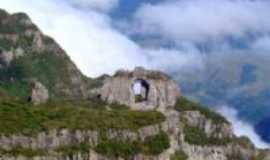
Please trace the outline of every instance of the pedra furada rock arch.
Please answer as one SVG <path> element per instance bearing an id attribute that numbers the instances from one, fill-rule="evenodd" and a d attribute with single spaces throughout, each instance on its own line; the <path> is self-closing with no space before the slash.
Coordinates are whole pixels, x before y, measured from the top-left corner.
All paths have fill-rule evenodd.
<path id="1" fill-rule="evenodd" d="M 177 100 L 180 96 L 180 90 L 176 82 L 167 75 L 159 71 L 147 70 L 141 67 L 136 67 L 133 71 L 121 70 L 117 71 L 112 77 L 107 77 L 102 87 L 99 89 L 98 94 L 101 99 L 108 102 L 108 103 L 112 103 L 116 102 L 118 103 L 127 105 L 131 107 L 131 109 L 138 110 L 149 110 L 153 109 L 164 110 L 168 107 L 174 106 Z M 135 84 L 140 86 L 140 90 L 136 92 Z"/>

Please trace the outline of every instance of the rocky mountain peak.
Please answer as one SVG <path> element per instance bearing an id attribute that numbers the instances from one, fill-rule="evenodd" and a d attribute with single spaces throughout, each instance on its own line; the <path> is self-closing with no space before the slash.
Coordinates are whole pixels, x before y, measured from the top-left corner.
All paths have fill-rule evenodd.
<path id="1" fill-rule="evenodd" d="M 66 99 L 87 98 L 89 94 L 88 89 L 90 86 L 91 80 L 83 75 L 73 62 L 70 59 L 64 50 L 51 38 L 43 34 L 27 15 L 23 13 L 10 14 L 3 10 L 0 10 L 0 85 L 0 90 L 5 90 L 10 95 L 25 99 L 30 95 L 31 85 L 31 80 L 35 79 L 44 85 L 48 90 L 52 98 L 56 96 Z M 24 91 L 16 93 L 1 86 L 6 86 L 8 85 L 20 88 Z M 27 94 L 25 91 L 26 90 L 30 91 Z"/>

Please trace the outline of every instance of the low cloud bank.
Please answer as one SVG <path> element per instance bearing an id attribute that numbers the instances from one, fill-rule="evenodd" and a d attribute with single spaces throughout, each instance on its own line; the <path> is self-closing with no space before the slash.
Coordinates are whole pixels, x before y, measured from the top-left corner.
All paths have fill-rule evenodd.
<path id="1" fill-rule="evenodd" d="M 261 139 L 259 135 L 257 135 L 255 131 L 253 126 L 248 123 L 241 120 L 237 117 L 237 111 L 234 109 L 227 106 L 222 106 L 216 111 L 221 114 L 228 119 L 231 123 L 233 127 L 234 133 L 238 136 L 244 136 L 249 137 L 251 141 L 255 144 L 256 147 L 263 149 L 269 148 L 270 146 L 270 144 L 268 144 Z"/>
<path id="2" fill-rule="evenodd" d="M 89 0 L 91 1 L 82 0 L 78 1 L 70 0 L 61 1 L 47 0 L 42 1 L 30 0 L 26 3 L 25 0 L 9 0 L 0 2 L 0 8 L 4 8 L 10 12 L 27 12 L 32 19 L 42 30 L 46 34 L 54 38 L 67 52 L 71 58 L 81 70 L 85 74 L 92 77 L 96 77 L 105 73 L 111 74 L 120 68 L 127 69 L 132 69 L 137 66 L 143 66 L 152 69 L 160 69 L 164 71 L 170 69 L 177 69 L 187 66 L 192 67 L 197 67 L 201 65 L 201 55 L 196 49 L 188 48 L 185 51 L 171 48 L 145 48 L 139 45 L 128 37 L 117 30 L 111 25 L 112 21 L 113 21 L 107 12 L 102 12 L 96 8 L 99 8 L 105 10 L 110 10 L 113 6 L 117 5 L 118 0 Z M 74 6 L 74 4 L 84 7 L 89 7 L 85 10 Z"/>

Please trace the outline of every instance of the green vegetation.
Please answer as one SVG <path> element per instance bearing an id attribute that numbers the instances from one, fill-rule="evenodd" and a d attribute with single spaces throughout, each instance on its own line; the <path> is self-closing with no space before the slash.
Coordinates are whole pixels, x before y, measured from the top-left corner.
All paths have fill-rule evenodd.
<path id="1" fill-rule="evenodd" d="M 233 153 L 227 155 L 227 159 L 230 160 L 246 160 L 247 158 L 238 151 L 233 151 Z M 260 160 L 262 160 L 261 158 Z"/>
<path id="2" fill-rule="evenodd" d="M 126 159 L 139 153 L 149 154 L 154 155 L 159 154 L 169 147 L 169 139 L 166 133 L 160 133 L 158 135 L 146 138 L 146 141 L 135 141 L 133 142 L 125 141 L 110 140 L 106 138 L 102 139 L 100 143 L 95 147 L 92 146 L 85 142 L 77 144 L 57 147 L 53 151 L 62 155 L 67 156 L 71 156 L 78 153 L 83 153 L 81 154 L 87 153 L 92 149 L 96 150 L 97 152 L 105 155 L 112 158 L 115 157 L 121 157 Z M 49 151 L 45 149 L 36 149 L 34 150 L 30 148 L 25 148 L 18 146 L 8 150 L 0 148 L 0 155 L 16 156 L 14 157 L 21 155 L 27 157 L 32 157 L 39 156 L 48 155 Z"/>
<path id="3" fill-rule="evenodd" d="M 166 133 L 163 133 L 163 132 L 155 136 L 149 137 L 147 137 L 143 143 L 143 152 L 147 154 L 154 155 L 162 153 L 164 150 L 170 147 L 169 138 Z"/>
<path id="4" fill-rule="evenodd" d="M 56 85 L 61 85 L 61 88 L 68 89 L 75 95 L 80 93 L 78 86 L 74 86 L 72 82 L 72 77 L 77 76 L 77 78 L 83 77 L 76 68 L 71 68 L 70 64 L 73 64 L 67 56 L 62 56 L 45 52 L 37 54 L 33 53 L 28 53 L 22 57 L 19 58 L 12 61 L 10 65 L 1 69 L 0 72 L 0 86 L 8 86 L 14 88 L 20 88 L 24 87 L 26 82 L 32 79 L 36 79 L 46 86 L 50 92 L 52 97 L 65 97 L 65 93 L 60 91 L 62 90 L 58 88 L 57 89 Z M 26 99 L 24 98 L 30 94 L 28 93 L 23 94 L 19 96 L 16 91 L 9 92 L 13 96 L 18 96 L 21 98 Z M 27 88 L 22 90 L 27 91 Z M 17 86 L 23 84 L 24 86 Z"/>
<path id="5" fill-rule="evenodd" d="M 16 43 L 16 47 L 20 47 L 24 49 L 28 49 L 28 48 L 32 47 L 33 42 L 34 38 L 35 37 L 31 36 L 30 36 L 23 35 L 19 36 L 19 38 Z"/>
<path id="6" fill-rule="evenodd" d="M 0 81 L 0 92 L 2 89 L 2 92 L 8 95 L 15 97 L 21 97 L 19 98 L 27 100 L 28 96 L 29 98 L 30 92 L 30 84 L 26 82 L 21 82 L 5 83 Z"/>
<path id="7" fill-rule="evenodd" d="M 188 111 L 198 111 L 207 118 L 212 120 L 213 122 L 218 124 L 223 123 L 229 123 L 225 118 L 218 114 L 213 111 L 212 111 L 206 107 L 202 106 L 198 103 L 193 102 L 189 100 L 186 98 L 183 97 L 179 99 L 176 104 L 175 107 L 176 110 L 181 112 Z"/>
<path id="8" fill-rule="evenodd" d="M 162 153 L 165 149 L 169 148 L 169 139 L 166 133 L 161 133 L 151 137 L 147 137 L 145 141 L 136 141 L 132 142 L 126 141 L 119 141 L 105 138 L 95 147 L 92 146 L 85 142 L 78 144 L 63 146 L 58 147 L 52 150 L 65 156 L 71 156 L 78 153 L 83 153 L 81 154 L 87 153 L 92 149 L 96 150 L 99 153 L 111 158 L 121 157 L 126 159 L 137 154 L 142 153 L 150 155 L 154 155 Z M 23 148 L 19 146 L 13 148 L 9 150 L 3 149 L 0 148 L 0 155 L 16 156 L 14 157 L 21 155 L 27 157 L 32 157 L 39 156 L 48 155 L 49 152 L 47 150 L 39 149 L 34 150 L 29 148 Z"/>
<path id="9" fill-rule="evenodd" d="M 188 158 L 187 154 L 185 152 L 181 151 L 177 151 L 175 154 L 170 157 L 170 160 L 187 160 Z"/>
<path id="10" fill-rule="evenodd" d="M 137 103 L 145 101 L 145 98 L 141 95 L 135 95 L 135 102 Z"/>
<path id="11" fill-rule="evenodd" d="M 190 144 L 203 146 L 214 145 L 220 146 L 221 145 L 226 145 L 231 142 L 231 139 L 229 138 L 224 137 L 224 138 L 208 137 L 204 131 L 196 127 L 192 127 L 187 125 L 184 127 L 185 141 L 188 142 Z"/>
<path id="12" fill-rule="evenodd" d="M 8 13 L 4 10 L 0 9 L 0 20 L 1 20 L 7 17 L 8 15 Z"/>
<path id="13" fill-rule="evenodd" d="M 141 151 L 139 146 L 139 142 L 127 142 L 112 140 L 103 140 L 95 149 L 98 153 L 102 154 L 108 157 L 122 157 L 126 159 L 131 156 L 133 156 L 140 152 Z"/>
<path id="14" fill-rule="evenodd" d="M 62 146 L 55 149 L 55 150 L 57 153 L 61 153 L 63 155 L 71 155 L 71 156 L 78 153 L 88 153 L 91 148 L 91 146 L 87 143 L 81 143 L 79 144 L 67 146 Z"/>
<path id="15" fill-rule="evenodd" d="M 29 54 L 22 57 L 14 61 L 12 65 L 11 66 L 10 70 L 17 73 L 14 77 L 20 80 L 28 78 L 33 78 L 37 79 L 43 83 L 51 92 L 55 94 L 56 90 L 54 90 L 54 85 L 61 82 L 61 84 L 67 86 L 72 87 L 70 77 L 71 77 L 68 65 L 69 61 L 68 57 L 64 57 L 54 54 L 42 53 L 36 54 L 32 53 L 34 54 Z"/>
<path id="16" fill-rule="evenodd" d="M 264 151 L 260 151 L 257 155 L 253 155 L 255 156 L 251 159 L 254 160 L 267 160 L 265 159 L 267 155 L 266 154 Z"/>
<path id="17" fill-rule="evenodd" d="M 25 14 L 19 13 L 12 15 L 8 15 L 5 11 L 1 10 L 0 13 L 0 35 L 8 35 L 0 38 L 0 55 L 2 51 L 9 51 L 13 49 L 20 48 L 24 51 L 24 55 L 14 59 L 8 66 L 5 63 L 0 70 L 0 90 L 7 90 L 9 95 L 24 99 L 29 95 L 28 88 L 24 88 L 26 83 L 34 79 L 40 81 L 49 90 L 51 98 L 56 97 L 64 99 L 79 98 L 82 96 L 81 85 L 86 89 L 92 85 L 100 85 L 99 81 L 92 82 L 92 80 L 82 75 L 70 59 L 64 52 L 64 51 L 57 47 L 57 43 L 51 38 L 44 35 L 40 35 L 44 45 L 49 45 L 45 50 L 41 50 L 37 54 L 33 45 L 34 36 L 25 32 L 30 30 L 35 31 L 39 30 L 35 25 L 30 23 L 29 17 Z M 9 87 L 14 88 L 19 88 L 19 94 Z M 7 34 L 16 35 L 16 41 L 10 36 Z M 0 59 L 0 65 L 2 63 Z"/>
<path id="18" fill-rule="evenodd" d="M 28 29 L 36 30 L 38 28 L 34 25 L 27 25 L 23 22 L 26 20 L 29 20 L 29 18 L 26 14 L 22 13 L 12 14 L 14 15 L 8 16 L 6 13 L 2 12 L 1 11 L 0 20 L 0 33 L 10 34 L 14 34 L 14 33 L 18 34 L 22 34 L 24 32 Z M 5 20 L 5 24 L 3 26 L 3 20 Z"/>
<path id="19" fill-rule="evenodd" d="M 249 149 L 255 149 L 255 147 L 253 143 L 252 143 L 248 137 L 242 136 L 243 137 L 238 137 L 233 139 L 233 143 L 239 145 L 244 148 Z"/>
<path id="20" fill-rule="evenodd" d="M 109 111 L 104 109 L 105 105 L 102 106 L 102 103 L 86 102 L 75 103 L 69 102 L 57 102 L 45 104 L 44 106 L 37 106 L 35 107 L 25 103 L 19 102 L 0 102 L 0 134 L 8 135 L 21 133 L 25 135 L 33 135 L 42 131 L 47 131 L 53 129 L 60 129 L 65 128 L 73 130 L 79 129 L 84 130 L 99 130 L 112 128 L 119 129 L 125 129 L 136 130 L 144 126 L 160 123 L 164 121 L 165 119 L 164 115 L 158 112 L 154 111 L 141 112 L 137 111 L 123 110 L 113 110 Z"/>
<path id="21" fill-rule="evenodd" d="M 0 49 L 9 50 L 11 49 L 14 44 L 13 43 L 11 40 L 3 38 L 1 38 L 0 41 Z"/>
<path id="22" fill-rule="evenodd" d="M 95 149 L 98 153 L 105 155 L 110 158 L 115 157 L 122 157 L 126 159 L 139 153 L 143 153 L 149 155 L 156 155 L 161 153 L 165 150 L 170 147 L 169 139 L 168 135 L 165 133 L 161 133 L 155 136 L 151 136 L 146 138 L 145 141 L 125 142 L 121 141 L 104 139 L 102 141 Z"/>
<path id="23" fill-rule="evenodd" d="M 29 148 L 25 148 L 18 146 L 16 147 L 15 147 L 9 150 L 0 148 L 0 154 L 3 155 L 12 156 L 16 157 L 20 155 L 23 156 L 30 158 L 37 156 L 42 156 L 47 154 L 48 153 L 44 150 L 40 149 L 36 149 L 34 150 Z"/>
<path id="24" fill-rule="evenodd" d="M 247 156 L 239 150 L 233 150 L 232 153 L 227 155 L 227 159 L 232 160 L 246 160 L 247 158 Z M 253 153 L 256 155 L 251 155 L 250 159 L 253 160 L 265 160 L 266 156 L 266 153 L 263 151 L 258 152 L 260 153 Z"/>

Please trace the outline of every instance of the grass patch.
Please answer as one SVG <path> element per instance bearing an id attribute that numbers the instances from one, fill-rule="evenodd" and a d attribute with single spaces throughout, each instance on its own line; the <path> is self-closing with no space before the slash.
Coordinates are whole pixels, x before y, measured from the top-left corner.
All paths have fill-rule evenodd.
<path id="1" fill-rule="evenodd" d="M 11 40 L 3 38 L 1 38 L 0 41 L 0 49 L 9 50 L 14 46 L 13 42 Z"/>
<path id="2" fill-rule="evenodd" d="M 196 127 L 192 127 L 187 125 L 184 127 L 185 141 L 188 142 L 190 144 L 204 146 L 216 145 L 219 146 L 226 145 L 231 142 L 231 139 L 229 138 L 224 138 L 208 137 L 204 131 Z"/>
<path id="3" fill-rule="evenodd" d="M 26 82 L 21 82 L 23 81 L 19 82 L 18 81 L 16 82 L 12 82 L 12 83 L 0 81 L 0 90 L 4 93 L 9 96 L 16 97 L 20 97 L 20 99 L 22 99 L 27 100 L 30 95 L 31 89 L 30 84 Z"/>
<path id="4" fill-rule="evenodd" d="M 122 157 L 126 159 L 137 154 L 141 152 L 141 150 L 139 146 L 140 144 L 137 142 L 127 142 L 112 140 L 104 140 L 95 148 L 96 152 L 97 152 L 111 158 L 114 157 Z"/>
<path id="5" fill-rule="evenodd" d="M 222 116 L 216 113 L 208 108 L 203 106 L 198 103 L 193 102 L 184 97 L 183 97 L 179 99 L 178 100 L 175 106 L 175 109 L 180 112 L 189 111 L 198 111 L 207 118 L 212 120 L 215 124 L 225 123 L 229 124 L 229 122 Z"/>
<path id="6" fill-rule="evenodd" d="M 135 103 L 139 103 L 145 101 L 145 98 L 141 95 L 135 95 Z"/>
<path id="7" fill-rule="evenodd" d="M 80 153 L 85 154 L 83 153 L 88 153 L 91 148 L 91 146 L 87 143 L 79 143 L 81 144 L 77 144 L 66 146 L 61 146 L 55 149 L 55 150 L 57 153 L 61 153 L 62 155 L 66 155 L 71 156 L 75 154 Z"/>
<path id="8" fill-rule="evenodd" d="M 94 149 L 99 153 L 105 155 L 108 157 L 113 158 L 121 157 L 127 159 L 139 153 L 142 153 L 148 155 L 157 155 L 161 153 L 170 147 L 169 138 L 167 134 L 162 132 L 163 133 L 161 133 L 157 135 L 148 137 L 143 141 L 126 142 L 114 140 L 103 139 L 102 142 Z"/>
<path id="9" fill-rule="evenodd" d="M 20 102 L 0 102 L 0 134 L 8 135 L 17 134 L 22 134 L 31 136 L 43 131 L 48 131 L 54 129 L 59 129 L 84 130 L 125 129 L 136 130 L 142 127 L 159 123 L 163 122 L 165 119 L 164 115 L 156 111 L 150 111 L 144 112 L 125 110 L 113 110 L 109 111 L 102 108 L 106 108 L 101 104 L 97 104 L 89 101 L 89 102 L 74 103 L 68 102 L 49 103 L 49 104 L 34 107 L 29 104 Z"/>
<path id="10" fill-rule="evenodd" d="M 147 137 L 143 143 L 143 149 L 142 149 L 144 153 L 152 155 L 156 155 L 161 153 L 166 149 L 170 147 L 170 142 L 169 138 L 166 133 L 163 133 L 163 132 L 155 136 L 153 136 Z"/>
<path id="11" fill-rule="evenodd" d="M 177 151 L 175 154 L 170 157 L 170 160 L 187 160 L 188 158 L 187 154 L 185 152 L 181 151 Z"/>
<path id="12" fill-rule="evenodd" d="M 34 150 L 29 148 L 25 148 L 18 146 L 16 147 L 15 147 L 9 150 L 3 149 L 0 148 L 0 153 L 1 155 L 5 155 L 15 157 L 22 156 L 30 158 L 37 156 L 43 156 L 47 154 L 48 153 L 44 150 L 40 149 L 36 149 Z"/>

